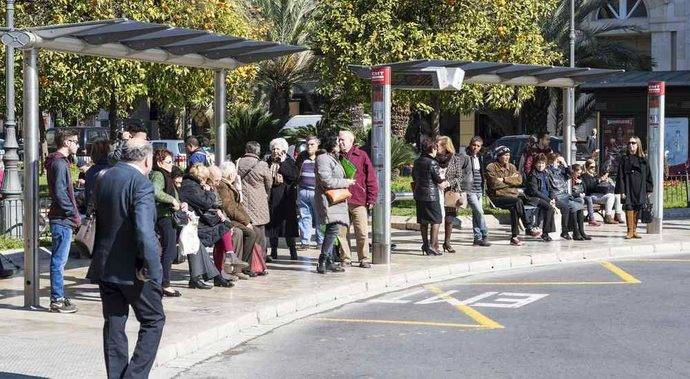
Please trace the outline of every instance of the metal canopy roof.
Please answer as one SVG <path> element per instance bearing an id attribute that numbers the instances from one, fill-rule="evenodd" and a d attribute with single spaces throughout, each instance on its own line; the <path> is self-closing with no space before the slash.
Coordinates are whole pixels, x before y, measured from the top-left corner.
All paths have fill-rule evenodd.
<path id="1" fill-rule="evenodd" d="M 185 66 L 215 69 L 232 69 L 240 65 L 278 57 L 308 50 L 306 47 L 251 40 L 233 36 L 227 36 L 200 30 L 172 27 L 165 25 L 141 22 L 124 19 L 115 19 L 71 24 L 64 24 L 13 30 L 1 28 L 3 43 L 21 49 L 35 48 L 96 56 L 174 64 Z"/>
<path id="2" fill-rule="evenodd" d="M 511 85 L 528 85 L 550 87 L 574 87 L 584 82 L 604 78 L 623 71 L 619 70 L 584 68 L 578 68 L 508 63 L 498 62 L 483 62 L 440 60 L 416 60 L 372 66 L 377 67 L 387 66 L 391 67 L 393 75 L 397 74 L 423 73 L 425 69 L 436 68 L 460 68 L 465 72 L 464 83 L 498 84 Z M 351 70 L 357 75 L 366 79 L 370 78 L 371 66 L 351 65 Z"/>
<path id="3" fill-rule="evenodd" d="M 613 75 L 604 79 L 591 81 L 581 84 L 580 89 L 586 92 L 593 92 L 599 90 L 614 88 L 647 88 L 650 81 L 664 81 L 667 87 L 690 87 L 690 70 L 682 71 L 632 71 Z"/>

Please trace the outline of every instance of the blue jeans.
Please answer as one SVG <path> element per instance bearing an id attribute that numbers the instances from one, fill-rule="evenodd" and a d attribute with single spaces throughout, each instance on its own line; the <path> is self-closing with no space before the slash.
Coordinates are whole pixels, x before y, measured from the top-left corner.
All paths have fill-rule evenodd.
<path id="1" fill-rule="evenodd" d="M 51 300 L 55 300 L 64 298 L 64 269 L 68 259 L 70 249 L 73 230 L 71 227 L 51 222 L 50 227 L 52 238 L 52 245 L 50 266 Z"/>
<path id="2" fill-rule="evenodd" d="M 319 226 L 318 216 L 316 211 L 315 194 L 314 189 L 300 188 L 298 194 L 297 203 L 300 217 L 298 223 L 300 234 L 300 242 L 305 245 L 309 244 L 315 228 L 316 236 L 316 242 L 321 245 L 324 237 Z"/>
<path id="3" fill-rule="evenodd" d="M 468 203 L 472 211 L 472 219 L 474 240 L 480 240 L 486 238 L 488 234 L 483 210 L 482 205 L 482 193 L 476 193 L 468 192 L 467 195 Z"/>

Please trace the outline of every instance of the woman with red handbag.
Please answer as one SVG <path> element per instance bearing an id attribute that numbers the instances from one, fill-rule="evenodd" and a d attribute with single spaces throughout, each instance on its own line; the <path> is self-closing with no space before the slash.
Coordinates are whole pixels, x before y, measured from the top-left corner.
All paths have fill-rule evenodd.
<path id="1" fill-rule="evenodd" d="M 337 135 L 332 134 L 322 140 L 321 149 L 317 154 L 316 161 L 316 181 L 315 200 L 319 221 L 326 226 L 317 268 L 317 273 L 324 274 L 328 271 L 337 272 L 344 272 L 344 267 L 333 264 L 332 251 L 341 226 L 349 226 L 349 216 L 347 202 L 349 192 L 347 188 L 354 184 L 354 180 L 346 179 L 344 171 L 337 157 L 339 152 L 338 140 Z"/>

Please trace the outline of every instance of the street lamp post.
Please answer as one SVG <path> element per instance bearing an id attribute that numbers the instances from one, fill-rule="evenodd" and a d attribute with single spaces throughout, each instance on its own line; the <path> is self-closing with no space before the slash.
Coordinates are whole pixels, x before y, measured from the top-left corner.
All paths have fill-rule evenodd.
<path id="1" fill-rule="evenodd" d="M 6 65 L 5 69 L 6 85 L 6 109 L 4 155 L 3 159 L 4 165 L 4 179 L 2 185 L 2 192 L 3 196 L 2 205 L 2 231 L 12 230 L 11 235 L 17 237 L 22 237 L 22 228 L 14 226 L 22 223 L 23 205 L 21 196 L 22 194 L 22 186 L 19 178 L 18 165 L 19 157 L 17 153 L 19 147 L 17 142 L 16 133 L 15 106 L 14 69 L 15 58 L 14 55 L 14 47 L 5 44 L 6 52 Z M 6 0 L 6 18 L 7 28 L 14 29 L 14 6 L 15 0 Z"/>
<path id="2" fill-rule="evenodd" d="M 564 100 L 563 134 L 564 138 L 563 145 L 564 145 L 563 154 L 566 161 L 569 165 L 575 163 L 576 157 L 572 148 L 574 136 L 572 132 L 574 128 L 575 120 L 574 114 L 575 110 L 575 91 L 574 87 L 564 89 Z M 575 39 L 576 35 L 575 30 L 575 0 L 570 0 L 570 16 L 569 55 L 570 67 L 575 67 Z"/>

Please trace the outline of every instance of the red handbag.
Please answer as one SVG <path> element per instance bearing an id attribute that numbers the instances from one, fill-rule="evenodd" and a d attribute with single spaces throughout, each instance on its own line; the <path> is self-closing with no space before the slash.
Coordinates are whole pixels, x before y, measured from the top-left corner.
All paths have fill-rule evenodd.
<path id="1" fill-rule="evenodd" d="M 265 261 L 262 247 L 258 244 L 254 244 L 250 261 L 250 269 L 252 273 L 259 274 L 265 274 L 267 267 Z"/>

